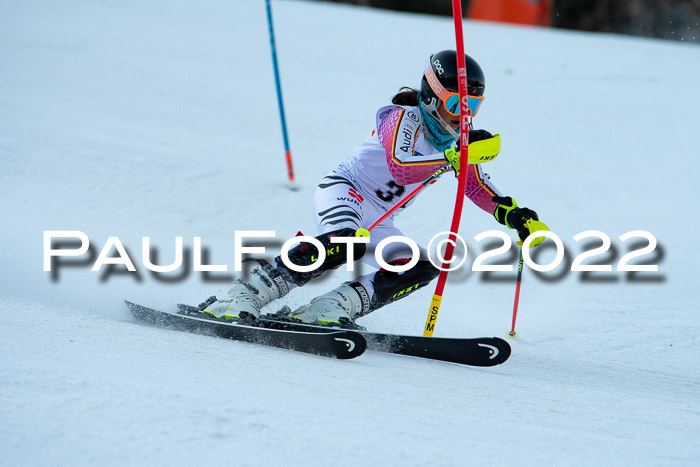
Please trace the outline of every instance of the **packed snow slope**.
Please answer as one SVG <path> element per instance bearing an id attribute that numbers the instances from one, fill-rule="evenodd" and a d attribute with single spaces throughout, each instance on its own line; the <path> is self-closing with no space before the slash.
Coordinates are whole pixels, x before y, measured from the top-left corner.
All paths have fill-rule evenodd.
<path id="1" fill-rule="evenodd" d="M 402 86 L 417 86 L 429 53 L 454 46 L 452 19 L 298 1 L 273 1 L 280 70 L 299 191 L 288 190 L 263 1 L 3 1 L 0 19 L 0 265 L 0 465 L 476 465 L 695 465 L 700 454 L 700 340 L 696 206 L 700 49 L 695 45 L 465 21 L 465 47 L 486 71 L 488 91 L 475 126 L 503 134 L 502 154 L 485 168 L 501 191 L 536 210 L 562 241 L 566 255 L 561 265 L 549 273 L 525 269 L 513 356 L 501 367 L 478 369 L 369 352 L 354 361 L 336 360 L 139 325 L 126 313 L 123 298 L 170 310 L 178 302 L 196 303 L 225 289 L 234 277 L 234 231 L 275 230 L 275 239 L 248 240 L 247 246 L 266 245 L 269 259 L 298 231 L 315 233 L 310 204 L 316 183 L 371 133 L 376 111 Z M 500 243 L 473 236 L 502 226 L 467 202 L 460 231 L 471 249 L 465 266 L 450 275 L 436 330 L 436 336 L 504 336 L 510 326 L 515 274 L 470 271 L 476 256 Z M 396 220 L 402 231 L 423 245 L 450 225 L 457 182 L 446 175 Z M 433 286 L 360 320 L 372 330 L 421 334 Z M 51 272 L 44 272 L 44 230 L 82 231 L 90 239 L 90 251 L 81 257 L 60 259 Z M 624 254 L 648 244 L 642 237 L 623 241 L 618 237 L 635 229 L 650 232 L 659 241 L 655 249 L 629 264 L 658 264 L 658 271 L 629 274 L 616 269 Z M 583 263 L 610 264 L 611 272 L 571 272 L 572 260 L 602 243 L 593 237 L 575 242 L 578 232 L 600 230 L 612 240 L 610 250 Z M 142 237 L 149 237 L 157 265 L 175 260 L 175 238 L 183 237 L 185 264 L 174 273 L 151 274 L 142 261 Z M 138 271 L 104 265 L 97 273 L 90 270 L 110 237 L 118 237 Z M 341 269 L 285 298 L 284 304 L 299 305 L 354 275 Z M 194 237 L 201 237 L 205 264 L 226 265 L 228 272 L 193 273 Z M 552 242 L 533 257 L 543 265 L 555 258 Z M 515 264 L 516 248 L 489 263 Z"/>

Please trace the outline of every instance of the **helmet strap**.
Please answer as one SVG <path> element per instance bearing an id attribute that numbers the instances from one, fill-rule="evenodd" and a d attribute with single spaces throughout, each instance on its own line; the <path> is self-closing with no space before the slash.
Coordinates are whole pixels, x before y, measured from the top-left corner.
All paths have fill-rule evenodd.
<path id="1" fill-rule="evenodd" d="M 459 141 L 459 134 L 448 124 L 442 118 L 437 111 L 433 111 L 431 114 L 438 122 L 442 128 L 448 132 L 455 140 L 455 141 Z"/>
<path id="2" fill-rule="evenodd" d="M 418 97 L 420 110 L 423 116 L 424 124 L 426 135 L 433 146 L 440 150 L 445 150 L 452 146 L 453 142 L 459 141 L 459 136 L 439 115 L 435 107 L 436 99 L 432 97 L 428 106 L 423 104 L 420 93 Z"/>

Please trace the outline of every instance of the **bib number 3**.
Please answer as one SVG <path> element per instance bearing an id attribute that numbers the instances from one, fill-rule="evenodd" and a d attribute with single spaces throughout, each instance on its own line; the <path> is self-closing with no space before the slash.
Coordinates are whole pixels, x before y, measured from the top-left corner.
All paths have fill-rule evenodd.
<path id="1" fill-rule="evenodd" d="M 389 188 L 388 190 L 384 191 L 377 189 L 375 193 L 381 200 L 388 203 L 392 202 L 395 197 L 401 197 L 406 191 L 405 187 L 397 184 L 393 180 L 386 183 Z"/>

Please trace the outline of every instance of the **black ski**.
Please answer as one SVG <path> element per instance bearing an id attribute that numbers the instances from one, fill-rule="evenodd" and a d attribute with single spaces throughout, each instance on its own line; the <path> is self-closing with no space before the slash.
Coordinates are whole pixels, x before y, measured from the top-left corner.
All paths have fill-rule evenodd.
<path id="1" fill-rule="evenodd" d="M 368 349 L 378 351 L 467 365 L 485 367 L 498 365 L 505 362 L 511 354 L 510 344 L 503 339 L 495 337 L 465 338 L 444 338 L 400 335 L 371 332 L 363 329 L 352 329 L 366 338 Z M 264 315 L 257 321 L 259 327 L 270 329 L 293 330 L 307 332 L 328 333 L 337 332 L 340 328 L 305 324 L 282 319 L 277 315 Z M 196 307 L 181 304 L 177 306 L 181 313 L 198 313 Z"/>
<path id="2" fill-rule="evenodd" d="M 172 312 L 161 311 L 139 305 L 125 300 L 127 306 L 131 312 L 138 320 L 152 325 L 201 334 L 213 335 L 225 338 L 266 345 L 313 354 L 341 359 L 351 359 L 360 355 L 367 349 L 367 343 L 364 337 L 357 332 L 337 329 L 329 333 L 322 333 L 307 331 L 300 329 L 277 329 L 270 327 L 257 327 L 210 318 Z"/>
<path id="3" fill-rule="evenodd" d="M 495 337 L 465 338 L 446 338 L 402 335 L 370 332 L 365 330 L 355 330 L 367 339 L 368 349 L 378 351 L 474 366 L 488 367 L 504 363 L 509 357 L 512 349 L 506 340 Z M 272 314 L 267 317 L 261 317 L 261 326 L 272 329 L 280 329 L 316 332 L 332 332 L 340 329 L 331 327 L 305 324 L 279 320 Z"/>

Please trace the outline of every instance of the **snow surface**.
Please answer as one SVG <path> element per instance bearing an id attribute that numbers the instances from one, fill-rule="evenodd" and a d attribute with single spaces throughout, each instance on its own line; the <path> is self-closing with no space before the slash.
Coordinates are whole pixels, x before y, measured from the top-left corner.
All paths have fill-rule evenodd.
<path id="1" fill-rule="evenodd" d="M 160 2 L 128 0 L 117 2 L 3 0 L 0 18 L 0 219 L 0 310 L 0 465 L 475 465 L 696 465 L 700 452 L 700 330 L 696 234 L 700 226 L 696 207 L 700 49 L 695 45 L 465 21 L 465 46 L 487 72 L 487 98 L 475 124 L 503 135 L 502 155 L 486 168 L 499 188 L 537 212 L 566 245 L 567 261 L 549 274 L 525 270 L 512 359 L 497 368 L 480 369 L 369 352 L 354 361 L 340 361 L 248 344 L 142 326 L 130 319 L 122 299 L 170 309 L 178 302 L 196 303 L 224 289 L 233 278 L 234 230 L 275 230 L 278 236 L 265 242 L 270 258 L 297 230 L 314 233 L 310 204 L 315 184 L 371 132 L 376 111 L 403 85 L 416 86 L 428 54 L 454 45 L 452 19 L 300 1 L 273 1 L 281 75 L 299 192 L 285 189 L 286 177 L 263 1 Z M 515 275 L 470 272 L 466 267 L 450 275 L 436 331 L 437 336 L 505 335 L 510 325 Z M 584 273 L 567 271 L 573 257 L 601 242 L 572 240 L 576 234 L 593 228 L 611 236 L 613 249 L 598 262 L 615 265 L 632 246 L 617 237 L 631 230 L 649 230 L 659 241 L 656 251 L 637 262 L 660 264 L 658 273 Z M 396 224 L 421 244 L 449 226 L 456 183 L 448 176 L 428 189 Z M 421 334 L 433 286 L 360 321 L 373 330 Z M 79 230 L 90 236 L 92 257 L 66 258 L 54 273 L 42 271 L 44 230 Z M 173 262 L 175 237 L 182 236 L 189 262 L 174 274 L 151 274 L 141 263 L 141 238 L 147 235 L 158 252 L 158 265 Z M 120 237 L 139 273 L 120 268 L 89 271 L 109 236 Z M 473 236 L 500 226 L 468 202 L 460 230 L 474 254 L 486 249 Z M 345 270 L 285 298 L 293 307 L 353 276 Z M 229 273 L 192 273 L 193 237 L 201 236 L 209 264 L 227 264 Z M 542 246 L 539 261 L 547 263 L 555 250 Z M 505 254 L 499 261 L 512 265 L 517 258 Z"/>

